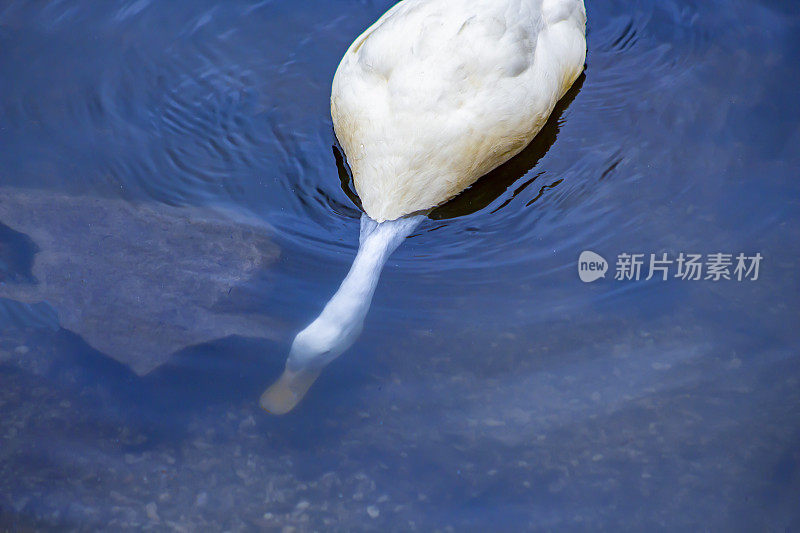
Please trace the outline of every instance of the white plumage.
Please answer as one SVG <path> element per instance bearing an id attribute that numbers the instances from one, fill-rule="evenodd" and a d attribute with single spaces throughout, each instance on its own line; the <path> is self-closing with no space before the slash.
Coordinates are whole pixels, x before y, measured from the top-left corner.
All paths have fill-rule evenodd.
<path id="1" fill-rule="evenodd" d="M 275 414 L 287 413 L 300 401 L 324 367 L 354 343 L 361 330 L 381 270 L 389 255 L 423 218 L 405 216 L 426 211 L 452 198 L 485 174 L 520 152 L 543 127 L 557 102 L 581 74 L 586 56 L 584 0 L 405 0 L 397 4 L 355 40 L 342 59 L 333 81 L 331 107 L 335 133 L 345 151 L 366 216 L 362 217 L 359 251 L 346 279 L 318 317 L 295 337 L 283 375 L 261 397 L 261 406 Z"/>
<path id="2" fill-rule="evenodd" d="M 334 127 L 352 170 L 357 191 L 367 214 L 378 222 L 429 209 L 457 195 L 476 180 L 520 152 L 542 128 L 555 105 L 582 72 L 585 59 L 585 12 L 582 0 L 406 0 L 397 4 L 359 37 L 346 52 L 334 77 L 331 104 Z"/>

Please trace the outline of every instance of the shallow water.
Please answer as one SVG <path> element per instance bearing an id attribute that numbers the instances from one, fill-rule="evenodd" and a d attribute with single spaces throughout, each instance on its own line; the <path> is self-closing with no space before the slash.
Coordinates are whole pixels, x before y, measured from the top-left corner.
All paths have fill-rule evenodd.
<path id="1" fill-rule="evenodd" d="M 274 419 L 257 409 L 258 394 L 279 374 L 293 335 L 317 314 L 344 276 L 357 247 L 360 212 L 329 122 L 328 100 L 331 77 L 348 43 L 392 4 L 381 1 L 76 2 L 52 1 L 0 3 L 0 185 L 3 199 L 20 193 L 51 200 L 33 230 L 5 210 L 0 226 L 0 303 L 0 527 L 89 528 L 151 525 L 161 529 L 244 529 L 286 526 L 314 529 L 658 529 L 789 530 L 800 528 L 800 346 L 798 293 L 800 105 L 797 100 L 800 15 L 792 1 L 590 1 L 587 70 L 538 137 L 522 154 L 431 215 L 392 257 L 385 270 L 360 340 L 324 373 L 299 408 L 287 417 Z M 613 274 L 619 253 L 762 253 L 757 281 L 615 280 Z M 278 260 L 208 268 L 208 254 L 192 240 L 209 241 L 204 224 L 148 226 L 141 213 L 157 213 L 163 222 L 183 210 L 227 213 L 220 227 L 265 227 Z M 135 349 L 113 359 L 100 351 L 119 323 L 150 324 L 153 312 L 165 323 L 178 326 L 164 346 L 187 346 L 146 375 L 137 374 Z M 190 346 L 199 323 L 181 322 L 176 309 L 199 309 L 274 324 L 269 334 L 220 331 Z M 592 249 L 611 262 L 607 278 L 585 285 L 577 275 L 578 255 Z M 70 296 L 29 303 L 18 288 L 45 282 Z M 114 269 L 92 252 L 107 229 L 115 238 Z M 68 219 L 55 197 L 73 205 L 104 205 Z M 198 296 L 210 286 L 185 273 L 206 272 L 219 297 L 208 302 Z M 154 288 L 153 271 L 178 282 Z"/>

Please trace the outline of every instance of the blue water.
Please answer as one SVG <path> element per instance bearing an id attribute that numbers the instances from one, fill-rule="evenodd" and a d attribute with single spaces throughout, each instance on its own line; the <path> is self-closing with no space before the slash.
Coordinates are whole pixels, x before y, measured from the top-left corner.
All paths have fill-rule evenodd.
<path id="1" fill-rule="evenodd" d="M 0 2 L 0 436 L 0 529 L 80 529 L 235 530 L 295 528 L 299 530 L 696 530 L 791 531 L 800 529 L 800 320 L 798 261 L 800 254 L 800 99 L 800 14 L 793 2 L 776 0 L 588 1 L 588 68 L 526 151 L 430 216 L 389 260 L 360 340 L 324 372 L 300 407 L 286 417 L 274 418 L 257 408 L 258 395 L 280 372 L 293 335 L 316 315 L 344 277 L 357 246 L 360 211 L 330 121 L 328 100 L 332 75 L 348 43 L 392 4 L 388 1 L 46 1 Z M 758 280 L 614 280 L 617 259 L 622 254 L 762 254 Z M 578 278 L 578 255 L 588 249 L 609 260 L 607 277 L 587 285 Z"/>

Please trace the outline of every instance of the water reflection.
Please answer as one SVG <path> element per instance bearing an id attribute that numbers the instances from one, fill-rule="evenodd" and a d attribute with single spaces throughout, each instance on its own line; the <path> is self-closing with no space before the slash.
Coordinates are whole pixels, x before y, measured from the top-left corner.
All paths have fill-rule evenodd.
<path id="1" fill-rule="evenodd" d="M 95 349 L 125 364 L 140 375 L 149 373 L 181 349 L 232 335 L 278 339 L 283 328 L 267 313 L 245 313 L 237 302 L 241 286 L 276 260 L 280 252 L 270 239 L 268 228 L 262 223 L 207 209 L 172 208 L 160 205 L 135 205 L 115 200 L 0 188 L 0 220 L 4 225 L 4 245 L 16 245 L 9 237 L 28 236 L 23 246 L 14 246 L 18 254 L 29 252 L 14 262 L 19 268 L 8 271 L 0 285 L 0 297 L 31 304 L 45 302 L 57 309 L 60 326 L 82 336 Z"/>

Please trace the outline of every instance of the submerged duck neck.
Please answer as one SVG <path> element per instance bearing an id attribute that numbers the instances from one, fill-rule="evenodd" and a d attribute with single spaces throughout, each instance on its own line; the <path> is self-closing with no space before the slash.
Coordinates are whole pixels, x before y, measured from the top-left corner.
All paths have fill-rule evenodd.
<path id="1" fill-rule="evenodd" d="M 363 214 L 361 221 L 359 248 L 355 259 L 347 275 L 336 292 L 316 320 L 297 335 L 293 349 L 288 362 L 290 367 L 297 369 L 308 366 L 322 366 L 330 362 L 353 344 L 360 333 L 382 270 L 389 257 L 403 241 L 418 225 L 425 217 L 419 216 L 378 223 Z M 316 349 L 307 349 L 312 345 Z"/>

